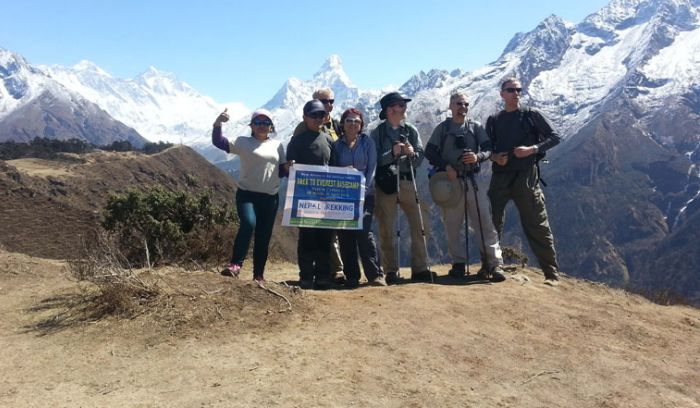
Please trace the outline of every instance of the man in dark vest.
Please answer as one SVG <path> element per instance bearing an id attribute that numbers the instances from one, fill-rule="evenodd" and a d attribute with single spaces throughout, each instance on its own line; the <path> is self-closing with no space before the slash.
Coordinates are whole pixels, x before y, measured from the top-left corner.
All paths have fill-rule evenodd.
<path id="1" fill-rule="evenodd" d="M 491 156 L 493 173 L 489 190 L 493 222 L 499 234 L 499 238 L 502 237 L 505 211 L 508 201 L 513 200 L 518 210 L 523 230 L 545 276 L 545 283 L 553 286 L 558 283 L 558 267 L 553 236 L 548 221 L 543 192 L 540 187 L 540 178 L 538 162 L 544 152 L 558 144 L 561 139 L 549 121 L 537 110 L 521 107 L 522 84 L 515 78 L 507 78 L 502 82 L 500 94 L 505 103 L 504 110 L 488 118 L 486 128 L 493 145 L 493 152 Z"/>

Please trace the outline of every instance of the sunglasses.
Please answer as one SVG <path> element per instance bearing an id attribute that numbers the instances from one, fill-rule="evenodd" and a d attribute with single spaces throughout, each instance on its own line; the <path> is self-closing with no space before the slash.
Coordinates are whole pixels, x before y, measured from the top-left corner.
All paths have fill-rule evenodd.
<path id="1" fill-rule="evenodd" d="M 323 112 L 313 112 L 306 116 L 308 116 L 313 119 L 322 119 L 326 117 L 327 113 Z"/>
<path id="2" fill-rule="evenodd" d="M 504 92 L 505 91 L 508 93 L 517 93 L 515 92 L 522 93 L 522 88 L 507 87 L 509 88 L 504 88 Z"/>
<path id="3" fill-rule="evenodd" d="M 334 104 L 335 100 L 333 99 L 320 99 L 318 100 L 324 104 Z"/>
<path id="4" fill-rule="evenodd" d="M 362 122 L 362 120 L 358 118 L 346 118 L 344 122 L 346 124 L 361 124 Z"/>
<path id="5" fill-rule="evenodd" d="M 469 105 L 469 103 L 467 102 L 456 102 L 455 105 L 462 107 L 468 107 Z"/>
<path id="6" fill-rule="evenodd" d="M 253 126 L 272 126 L 272 121 L 268 120 L 253 120 L 252 123 Z"/>

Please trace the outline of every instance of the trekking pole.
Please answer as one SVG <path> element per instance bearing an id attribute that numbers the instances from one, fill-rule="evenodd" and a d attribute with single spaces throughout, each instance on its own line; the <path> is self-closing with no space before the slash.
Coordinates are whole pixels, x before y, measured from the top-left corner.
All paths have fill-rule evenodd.
<path id="1" fill-rule="evenodd" d="M 486 253 L 484 235 L 482 222 L 480 213 L 480 209 L 478 197 L 478 186 L 475 179 L 475 174 L 473 166 L 468 164 L 464 163 L 465 179 L 465 186 L 467 183 L 467 178 L 471 181 L 474 193 L 474 197 L 477 214 L 480 235 L 481 241 L 481 249 L 480 247 L 482 263 L 485 256 L 486 258 Z M 466 204 L 467 194 L 465 190 L 465 207 L 466 209 Z M 487 275 L 488 277 L 491 271 L 487 271 Z"/>
<path id="2" fill-rule="evenodd" d="M 396 182 L 397 186 L 396 197 L 396 206 L 395 217 L 396 233 L 397 241 L 396 245 L 397 259 L 397 269 L 396 273 L 398 278 L 400 278 L 400 271 L 401 265 L 400 261 L 401 257 L 401 250 L 400 245 L 401 241 L 400 236 L 400 221 L 399 217 L 400 203 L 400 164 L 400 160 L 401 156 L 399 156 L 395 159 L 396 173 Z"/>
<path id="3" fill-rule="evenodd" d="M 461 178 L 462 178 L 464 189 L 464 206 L 465 228 L 465 237 L 466 275 L 468 276 L 470 275 L 469 266 L 469 238 L 468 205 L 468 192 L 467 169 L 465 164 L 464 166 L 463 173 Z"/>
<path id="4" fill-rule="evenodd" d="M 479 223 L 480 234 L 481 240 L 481 247 L 482 257 L 486 257 L 486 252 L 485 245 L 483 227 L 480 212 L 480 208 L 477 194 L 478 192 L 478 187 L 473 172 L 469 177 L 472 183 L 474 194 L 476 208 L 477 212 L 477 216 Z"/>
<path id="5" fill-rule="evenodd" d="M 427 243 L 424 224 L 417 188 L 414 169 L 413 164 L 410 158 L 407 158 L 409 165 L 412 180 L 412 184 L 415 196 L 415 200 L 417 205 L 422 237 L 426 256 L 426 261 L 428 264 L 428 270 L 430 277 L 431 283 L 434 283 L 434 279 L 433 274 L 430 268 L 429 258 L 428 254 Z"/>

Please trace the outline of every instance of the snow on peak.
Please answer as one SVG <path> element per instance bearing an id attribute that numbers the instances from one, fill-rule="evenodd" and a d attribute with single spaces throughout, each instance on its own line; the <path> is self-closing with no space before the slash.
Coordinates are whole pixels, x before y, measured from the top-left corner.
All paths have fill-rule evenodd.
<path id="1" fill-rule="evenodd" d="M 580 31 L 590 35 L 610 40 L 615 38 L 615 31 L 624 30 L 632 26 L 641 24 L 654 19 L 684 26 L 689 29 L 697 25 L 700 4 L 699 0 L 612 0 L 609 4 L 586 18 L 578 27 Z"/>
<path id="2" fill-rule="evenodd" d="M 329 83 L 339 82 L 348 87 L 352 86 L 349 76 L 345 73 L 340 56 L 334 54 L 329 56 L 325 62 L 319 70 L 314 76 L 314 81 Z"/>
<path id="3" fill-rule="evenodd" d="M 24 66 L 28 65 L 27 61 L 22 56 L 0 47 L 0 67 L 5 67 L 6 70 L 10 65 L 17 66 Z"/>
<path id="4" fill-rule="evenodd" d="M 160 81 L 177 82 L 178 80 L 175 74 L 170 72 L 162 71 L 153 66 L 149 66 L 148 69 L 143 72 L 134 79 L 147 83 L 151 83 L 155 81 Z"/>
<path id="5" fill-rule="evenodd" d="M 327 59 L 324 64 L 323 69 L 337 68 L 342 69 L 342 60 L 340 56 L 336 54 L 331 54 Z"/>
<path id="6" fill-rule="evenodd" d="M 92 62 L 88 60 L 82 60 L 71 68 L 75 71 L 83 72 L 92 73 L 107 77 L 111 76 L 105 71 Z"/>

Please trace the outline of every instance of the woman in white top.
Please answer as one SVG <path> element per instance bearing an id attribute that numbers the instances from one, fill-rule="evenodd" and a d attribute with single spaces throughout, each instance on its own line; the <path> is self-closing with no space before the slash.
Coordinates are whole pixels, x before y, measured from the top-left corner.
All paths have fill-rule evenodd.
<path id="1" fill-rule="evenodd" d="M 270 112 L 263 108 L 252 113 L 250 125 L 252 131 L 251 136 L 242 136 L 230 141 L 222 135 L 221 124 L 230 118 L 225 110 L 214 122 L 211 142 L 220 149 L 239 156 L 240 160 L 240 176 L 239 187 L 236 194 L 236 206 L 240 222 L 240 226 L 233 245 L 233 252 L 230 262 L 221 273 L 226 276 L 238 276 L 248 252 L 251 240 L 255 236 L 253 255 L 253 280 L 264 283 L 264 269 L 268 254 L 269 244 L 279 203 L 278 194 L 281 174 L 287 174 L 288 166 L 285 162 L 285 153 L 281 142 L 270 138 L 270 134 L 275 131 Z"/>

